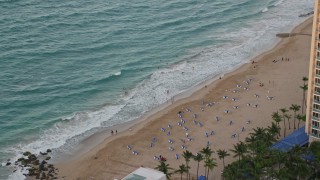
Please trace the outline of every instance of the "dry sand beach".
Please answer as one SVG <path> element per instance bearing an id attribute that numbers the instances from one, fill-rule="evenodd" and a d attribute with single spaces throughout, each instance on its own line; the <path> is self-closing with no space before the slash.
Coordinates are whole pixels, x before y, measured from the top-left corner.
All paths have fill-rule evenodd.
<path id="1" fill-rule="evenodd" d="M 302 77 L 308 75 L 308 71 L 311 35 L 298 35 L 293 37 L 282 39 L 280 43 L 271 50 L 251 60 L 255 62 L 246 64 L 210 84 L 195 92 L 189 97 L 176 101 L 171 105 L 124 131 L 119 131 L 117 135 L 107 138 L 100 144 L 81 156 L 72 160 L 56 164 L 59 170 L 59 177 L 67 179 L 120 179 L 141 166 L 154 168 L 160 163 L 153 157 L 161 155 L 165 157 L 172 168 L 177 169 L 179 165 L 185 162 L 181 155 L 184 150 L 180 147 L 183 145 L 194 154 L 206 146 L 208 142 L 211 149 L 215 151 L 219 149 L 230 150 L 238 140 L 243 141 L 248 134 L 256 127 L 268 127 L 272 122 L 271 114 L 281 108 L 288 108 L 293 104 L 301 104 L 303 91 L 298 87 L 303 84 Z M 311 34 L 312 18 L 308 19 L 292 31 Z M 215 153 L 214 156 L 218 165 L 211 173 L 210 179 L 221 179 L 220 173 L 222 169 L 222 162 Z M 196 163 L 191 161 L 191 174 L 195 179 Z M 234 160 L 230 151 L 231 156 L 226 158 L 226 165 Z M 204 174 L 203 164 L 200 164 L 200 174 Z M 151 142 L 155 136 L 157 140 L 151 148 Z M 185 123 L 181 122 L 178 112 L 180 112 Z M 176 174 L 172 179 L 180 179 L 180 175 Z M 192 141 L 188 141 L 186 137 L 187 132 Z M 138 156 L 133 154 L 133 150 L 139 152 Z M 177 160 L 175 156 L 177 153 L 181 157 Z M 128 149 L 128 145 L 132 146 L 132 150 Z M 165 127 L 165 133 L 160 129 Z M 230 137 L 236 133 L 236 138 Z M 168 143 L 170 139 L 174 143 Z M 289 57 L 289 61 L 284 60 Z M 274 97 L 271 101 L 269 97 Z M 226 114 L 226 110 L 231 111 Z M 194 114 L 198 115 L 194 119 Z M 211 136 L 211 131 L 215 132 Z M 174 150 L 169 150 L 171 146 Z M 177 125 L 180 121 L 181 126 Z M 171 128 L 167 127 L 170 123 Z"/>

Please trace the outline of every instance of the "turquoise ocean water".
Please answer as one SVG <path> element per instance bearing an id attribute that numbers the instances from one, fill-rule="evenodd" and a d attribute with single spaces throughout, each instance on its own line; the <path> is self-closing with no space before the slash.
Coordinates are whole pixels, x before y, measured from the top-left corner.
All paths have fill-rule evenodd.
<path id="1" fill-rule="evenodd" d="M 16 159 L 25 149 L 35 153 L 51 148 L 58 152 L 67 151 L 84 138 L 102 129 L 138 118 L 145 112 L 166 102 L 174 95 L 184 92 L 202 82 L 233 69 L 274 45 L 277 41 L 275 34 L 279 32 L 287 32 L 306 19 L 297 17 L 313 10 L 313 0 L 204 0 L 200 1 L 190 0 L 139 0 L 129 1 L 109 0 L 105 1 L 99 0 L 42 1 L 38 0 L 0 0 L 0 162 L 4 163 L 8 158 Z M 0 167 L 0 179 L 24 179 L 18 172 L 12 174 L 12 168 Z"/>

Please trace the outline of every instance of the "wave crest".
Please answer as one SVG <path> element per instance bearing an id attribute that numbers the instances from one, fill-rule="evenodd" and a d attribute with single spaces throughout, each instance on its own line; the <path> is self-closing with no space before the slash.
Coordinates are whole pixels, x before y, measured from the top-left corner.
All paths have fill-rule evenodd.
<path id="1" fill-rule="evenodd" d="M 268 10 L 267 6 L 266 8 L 262 9 L 261 12 L 263 13 L 268 11 Z"/>
<path id="2" fill-rule="evenodd" d="M 121 75 L 121 71 L 114 73 L 115 76 L 117 76 Z"/>

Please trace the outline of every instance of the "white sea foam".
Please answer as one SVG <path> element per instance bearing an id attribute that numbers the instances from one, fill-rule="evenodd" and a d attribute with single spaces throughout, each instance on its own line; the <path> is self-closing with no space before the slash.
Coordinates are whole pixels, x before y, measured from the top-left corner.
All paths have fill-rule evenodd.
<path id="1" fill-rule="evenodd" d="M 102 122 L 113 117 L 116 113 L 120 111 L 123 106 L 121 105 L 114 105 L 112 106 L 107 106 L 97 111 L 91 112 L 85 112 L 77 113 L 71 118 L 62 120 L 54 125 L 53 127 L 47 130 L 43 131 L 41 136 L 39 139 L 27 144 L 21 144 L 8 150 L 8 153 L 14 153 L 16 154 L 12 161 L 12 162 L 16 161 L 20 157 L 21 157 L 23 152 L 28 151 L 38 154 L 41 151 L 46 151 L 46 149 L 53 149 L 61 147 L 65 145 L 66 147 L 71 146 L 78 142 L 77 139 L 81 138 L 84 133 L 89 131 L 94 128 L 101 127 Z M 71 139 L 74 137 L 78 137 L 79 138 Z"/>
<path id="2" fill-rule="evenodd" d="M 261 12 L 267 12 L 268 10 L 267 6 L 266 8 L 262 9 Z"/>
<path id="3" fill-rule="evenodd" d="M 9 175 L 8 180 L 22 180 L 26 178 L 23 174 L 27 174 L 28 172 L 28 168 L 21 167 L 17 167 L 16 171 Z"/>
<path id="4" fill-rule="evenodd" d="M 283 3 L 283 0 L 281 0 L 277 1 L 274 5 L 275 6 L 277 6 Z"/>
<path id="5" fill-rule="evenodd" d="M 121 75 L 121 71 L 114 73 L 115 76 L 117 76 Z"/>
<path id="6" fill-rule="evenodd" d="M 148 111 L 153 108 L 170 100 L 172 96 L 179 94 L 200 83 L 219 74 L 229 71 L 248 61 L 249 59 L 274 46 L 277 41 L 275 34 L 284 31 L 288 31 L 301 22 L 306 18 L 298 18 L 298 15 L 303 13 L 308 12 L 312 9 L 313 1 L 309 0 L 302 1 L 298 0 L 284 1 L 280 0 L 274 7 L 263 13 L 263 17 L 248 22 L 246 27 L 234 30 L 228 30 L 227 34 L 222 28 L 221 33 L 207 34 L 209 38 L 218 38 L 222 35 L 229 40 L 226 44 L 218 46 L 208 47 L 204 49 L 195 49 L 189 52 L 191 55 L 198 54 L 192 61 L 184 61 L 169 68 L 159 70 L 153 73 L 150 78 L 140 83 L 135 89 L 131 90 L 124 101 L 118 105 L 108 105 L 97 111 L 89 112 L 80 112 L 55 124 L 52 128 L 43 131 L 40 138 L 30 143 L 25 144 L 21 144 L 9 150 L 11 152 L 16 152 L 16 158 L 20 156 L 22 152 L 27 151 L 35 153 L 51 148 L 51 149 L 72 146 L 78 142 L 84 134 L 86 135 L 96 132 L 91 130 L 103 126 L 111 126 L 119 123 L 133 120 L 135 118 L 140 117 L 142 113 Z M 116 75 L 121 75 L 121 71 L 113 74 Z"/>

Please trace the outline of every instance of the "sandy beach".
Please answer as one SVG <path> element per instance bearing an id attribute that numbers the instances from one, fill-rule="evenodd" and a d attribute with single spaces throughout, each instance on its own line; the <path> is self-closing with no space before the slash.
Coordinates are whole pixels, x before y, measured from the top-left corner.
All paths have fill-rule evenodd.
<path id="1" fill-rule="evenodd" d="M 59 171 L 59 177 L 67 179 L 120 179 L 141 166 L 154 168 L 160 163 L 153 157 L 161 155 L 167 158 L 167 162 L 174 169 L 178 169 L 178 166 L 185 162 L 181 154 L 185 150 L 181 148 L 182 144 L 188 150 L 195 154 L 208 145 L 214 151 L 221 149 L 230 150 L 237 141 L 243 141 L 254 127 L 268 127 L 272 121 L 271 114 L 281 108 L 288 108 L 293 104 L 301 105 L 303 92 L 299 86 L 303 85 L 302 77 L 308 75 L 310 46 L 311 36 L 305 35 L 297 35 L 292 37 L 282 39 L 273 49 L 260 55 L 244 65 L 210 84 L 204 84 L 202 88 L 194 93 L 189 97 L 176 101 L 164 109 L 155 113 L 144 120 L 126 129 L 119 129 L 117 134 L 104 139 L 102 143 L 78 157 L 68 161 L 55 164 Z M 311 34 L 312 18 L 310 18 L 293 30 L 294 33 L 304 33 Z M 210 174 L 210 179 L 221 179 L 220 173 L 223 168 L 221 161 L 215 152 L 214 157 L 218 165 Z M 192 177 L 196 178 L 196 162 L 190 161 Z M 226 165 L 234 160 L 233 155 L 230 151 L 231 156 L 226 158 Z M 204 174 L 203 163 L 200 163 L 200 174 Z M 180 174 L 174 174 L 171 179 L 180 179 Z M 188 141 L 186 137 L 187 132 L 192 141 Z M 155 136 L 156 140 L 151 147 L 151 142 Z M 181 112 L 182 118 L 178 117 L 177 112 Z M 132 150 L 127 149 L 128 145 L 132 146 Z M 133 150 L 140 154 L 133 155 Z M 176 153 L 181 157 L 176 159 Z M 175 150 L 168 150 L 171 146 Z M 235 138 L 230 137 L 235 134 Z M 172 143 L 167 142 L 172 140 Z"/>

